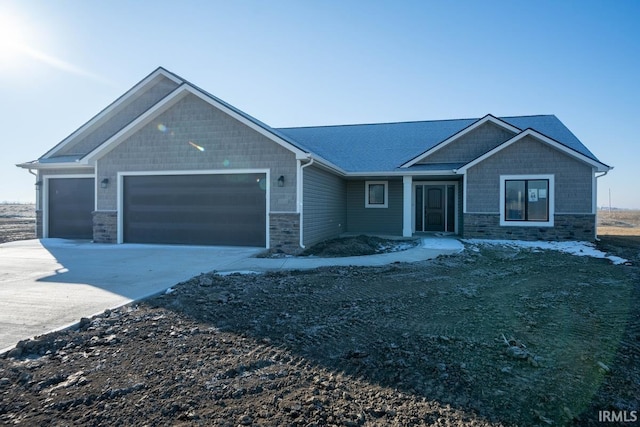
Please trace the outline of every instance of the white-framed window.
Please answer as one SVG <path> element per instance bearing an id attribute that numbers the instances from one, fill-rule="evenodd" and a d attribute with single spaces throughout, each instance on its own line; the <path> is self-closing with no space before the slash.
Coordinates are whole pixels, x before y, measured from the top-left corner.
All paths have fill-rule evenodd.
<path id="1" fill-rule="evenodd" d="M 554 223 L 554 175 L 501 175 L 500 180 L 500 226 L 531 226 L 552 227 Z"/>
<path id="2" fill-rule="evenodd" d="M 365 208 L 388 208 L 388 181 L 365 181 Z"/>

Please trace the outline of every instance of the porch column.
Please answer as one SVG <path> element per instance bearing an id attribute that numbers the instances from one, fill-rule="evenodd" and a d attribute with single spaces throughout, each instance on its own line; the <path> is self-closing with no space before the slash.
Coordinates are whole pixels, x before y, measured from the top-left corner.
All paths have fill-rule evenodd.
<path id="1" fill-rule="evenodd" d="M 411 237 L 413 233 L 412 226 L 412 176 L 403 176 L 403 237 Z"/>

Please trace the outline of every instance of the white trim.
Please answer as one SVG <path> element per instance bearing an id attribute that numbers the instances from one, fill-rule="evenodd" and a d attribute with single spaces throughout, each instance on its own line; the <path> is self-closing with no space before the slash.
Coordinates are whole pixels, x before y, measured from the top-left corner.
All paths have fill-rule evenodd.
<path id="1" fill-rule="evenodd" d="M 58 175 L 44 175 L 42 178 L 42 204 L 41 208 L 42 212 L 42 238 L 49 238 L 49 180 L 52 179 L 84 178 L 93 178 L 96 182 L 95 174 L 60 174 Z M 94 191 L 94 201 L 96 198 L 96 194 Z"/>
<path id="2" fill-rule="evenodd" d="M 415 212 L 415 209 L 413 209 L 414 204 L 413 197 L 413 187 L 412 183 L 413 181 L 412 176 L 403 176 L 403 237 L 411 237 L 413 233 L 414 227 L 412 222 L 413 212 Z"/>
<path id="3" fill-rule="evenodd" d="M 160 67 L 135 85 L 112 103 L 67 137 L 43 155 L 42 158 L 48 158 L 53 154 L 66 146 L 78 136 L 96 124 L 103 120 L 118 107 L 130 99 L 139 96 L 139 91 L 143 88 L 161 77 L 167 78 L 177 84 L 181 84 L 183 82 L 172 74 Z"/>
<path id="4" fill-rule="evenodd" d="M 468 213 L 467 210 L 467 174 L 465 173 L 464 172 L 462 180 L 463 186 L 463 214 Z"/>
<path id="5" fill-rule="evenodd" d="M 299 214 L 299 246 L 304 249 L 305 248 L 304 241 L 304 209 L 303 211 L 304 195 L 303 187 L 304 183 L 304 178 L 303 176 L 305 168 L 314 164 L 314 159 L 310 158 L 308 163 L 302 165 L 301 160 L 297 161 L 298 170 L 297 183 L 297 205 L 296 209 Z"/>
<path id="6" fill-rule="evenodd" d="M 161 176 L 178 175 L 182 176 L 187 175 L 223 175 L 240 174 L 265 173 L 267 184 L 265 194 L 265 245 L 266 249 L 270 249 L 270 204 L 271 196 L 270 192 L 271 186 L 271 173 L 270 169 L 260 168 L 258 169 L 223 169 L 201 170 L 173 170 L 151 171 L 121 171 L 117 173 L 117 244 L 124 244 L 123 233 L 123 209 L 124 199 L 123 189 L 124 177 L 129 176 Z"/>
<path id="7" fill-rule="evenodd" d="M 497 125 L 505 129 L 514 133 L 518 133 L 522 130 L 490 114 L 488 114 L 470 125 L 441 142 L 408 162 L 405 163 L 399 167 L 406 168 L 412 166 L 458 139 L 467 134 L 473 131 L 479 127 L 489 122 Z"/>
<path id="8" fill-rule="evenodd" d="M 555 203 L 555 176 L 552 174 L 523 174 L 521 175 L 500 175 L 500 226 L 539 227 L 554 227 Z M 505 218 L 505 180 L 548 180 L 549 184 L 547 197 L 548 203 L 548 209 L 549 221 L 507 221 Z"/>
<path id="9" fill-rule="evenodd" d="M 388 208 L 389 195 L 388 192 L 388 181 L 365 181 L 365 208 Z M 371 204 L 369 201 L 369 185 L 384 185 L 384 202 L 381 204 Z"/>
<path id="10" fill-rule="evenodd" d="M 279 137 L 274 133 L 265 128 L 225 105 L 218 100 L 203 92 L 187 83 L 184 83 L 177 88 L 156 104 L 132 122 L 91 152 L 82 158 L 82 163 L 89 163 L 103 156 L 116 147 L 127 138 L 149 123 L 159 115 L 170 108 L 185 97 L 190 94 L 198 97 L 204 101 L 281 146 L 293 153 L 298 157 L 306 158 L 309 154 L 299 149 L 287 141 Z"/>
<path id="11" fill-rule="evenodd" d="M 464 173 L 470 168 L 485 160 L 504 149 L 528 136 L 532 137 L 555 148 L 560 151 L 595 168 L 597 172 L 602 172 L 610 170 L 610 167 L 586 156 L 532 129 L 527 129 L 507 141 L 506 141 L 497 147 L 469 162 L 457 170 L 457 173 Z"/>
<path id="12" fill-rule="evenodd" d="M 413 203 L 411 217 L 412 215 L 412 228 L 414 232 L 416 232 L 415 203 L 415 189 L 418 185 L 427 186 L 443 186 L 454 185 L 454 209 L 455 213 L 454 218 L 454 233 L 457 234 L 459 233 L 460 220 L 459 215 L 459 181 L 429 181 L 422 180 L 418 181 L 413 181 L 412 192 L 412 197 Z M 445 231 L 447 227 L 447 206 L 446 193 L 445 194 Z M 447 191 L 445 187 L 445 192 Z"/>
<path id="13" fill-rule="evenodd" d="M 592 179 L 592 214 L 597 214 L 597 177 L 594 172 Z"/>

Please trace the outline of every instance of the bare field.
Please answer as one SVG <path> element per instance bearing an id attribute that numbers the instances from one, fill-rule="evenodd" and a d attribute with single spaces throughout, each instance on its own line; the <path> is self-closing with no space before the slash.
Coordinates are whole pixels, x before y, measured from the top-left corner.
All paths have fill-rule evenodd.
<path id="1" fill-rule="evenodd" d="M 35 238 L 35 206 L 32 204 L 0 204 L 0 243 L 10 242 L 11 241 L 33 239 Z"/>
<path id="2" fill-rule="evenodd" d="M 600 210 L 598 213 L 598 235 L 621 236 L 640 236 L 640 211 L 636 210 L 614 210 L 610 211 L 606 210 Z"/>

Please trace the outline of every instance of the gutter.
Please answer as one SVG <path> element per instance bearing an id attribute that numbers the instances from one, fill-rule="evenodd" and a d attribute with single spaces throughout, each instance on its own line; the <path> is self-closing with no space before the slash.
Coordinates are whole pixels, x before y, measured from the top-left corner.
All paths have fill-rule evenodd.
<path id="1" fill-rule="evenodd" d="M 303 242 L 304 238 L 304 232 L 303 223 L 304 219 L 303 208 L 303 196 L 304 198 L 303 185 L 304 180 L 303 177 L 303 169 L 314 164 L 315 159 L 310 156 L 308 156 L 309 162 L 299 167 L 299 177 L 298 188 L 299 194 L 298 201 L 298 207 L 300 216 L 299 225 L 300 229 L 299 236 L 299 246 L 304 249 L 306 248 Z"/>

